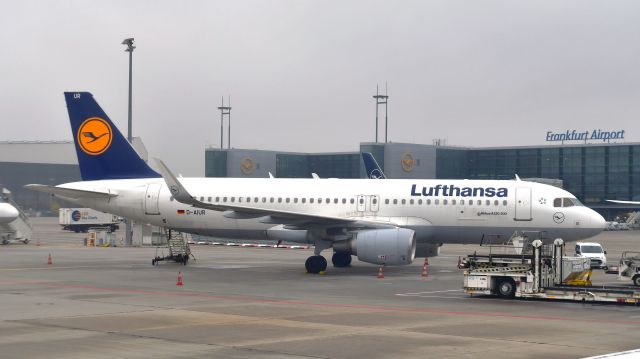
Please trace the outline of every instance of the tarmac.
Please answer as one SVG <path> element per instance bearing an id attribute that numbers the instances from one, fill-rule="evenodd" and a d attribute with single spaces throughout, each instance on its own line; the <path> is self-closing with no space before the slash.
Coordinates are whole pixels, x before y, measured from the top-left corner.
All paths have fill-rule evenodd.
<path id="1" fill-rule="evenodd" d="M 429 258 L 429 277 L 421 277 L 424 260 L 418 259 L 410 266 L 385 268 L 384 279 L 377 279 L 378 267 L 355 260 L 350 268 L 328 268 L 326 275 L 304 274 L 304 262 L 313 250 L 214 246 L 191 246 L 196 259 L 185 266 L 170 261 L 151 266 L 156 248 L 118 248 L 83 247 L 85 235 L 61 231 L 55 219 L 33 218 L 35 238 L 28 245 L 14 244 L 0 247 L 0 358 L 66 357 L 71 358 L 411 358 L 578 358 L 639 348 L 640 310 L 639 306 L 528 300 L 507 300 L 491 297 L 470 296 L 462 292 L 462 273 L 456 267 L 458 258 L 477 250 L 477 246 L 445 245 L 438 257 Z M 602 243 L 608 253 L 608 262 L 615 265 L 623 250 L 640 250 L 640 231 L 604 232 L 591 240 Z M 593 282 L 621 285 L 615 276 L 596 271 Z M 183 286 L 176 286 L 178 272 L 182 274 Z M 49 253 L 53 264 L 46 264 Z"/>

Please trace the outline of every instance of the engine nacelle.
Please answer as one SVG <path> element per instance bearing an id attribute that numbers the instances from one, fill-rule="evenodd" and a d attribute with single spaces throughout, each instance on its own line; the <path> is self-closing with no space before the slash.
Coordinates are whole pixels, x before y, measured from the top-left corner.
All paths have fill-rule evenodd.
<path id="1" fill-rule="evenodd" d="M 421 258 L 424 257 L 434 257 L 439 255 L 442 244 L 440 243 L 432 244 L 434 243 L 417 243 L 416 248 L 416 252 L 415 257 Z"/>
<path id="2" fill-rule="evenodd" d="M 346 243 L 335 244 L 334 247 L 337 251 L 348 251 L 357 256 L 360 261 L 382 265 L 407 265 L 411 263 L 415 257 L 416 246 L 415 233 L 413 230 L 402 228 L 393 228 L 390 229 L 366 230 L 355 232 L 354 238 Z"/>

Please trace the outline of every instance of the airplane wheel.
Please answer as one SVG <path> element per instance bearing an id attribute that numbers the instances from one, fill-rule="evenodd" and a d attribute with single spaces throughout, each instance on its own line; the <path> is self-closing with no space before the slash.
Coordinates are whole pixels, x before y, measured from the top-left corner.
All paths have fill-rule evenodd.
<path id="1" fill-rule="evenodd" d="M 498 294 L 502 297 L 509 298 L 513 298 L 515 295 L 516 289 L 515 282 L 510 278 L 505 278 L 497 284 L 497 286 Z"/>
<path id="2" fill-rule="evenodd" d="M 22 241 L 24 244 L 28 244 L 29 243 L 29 239 L 25 239 Z"/>
<path id="3" fill-rule="evenodd" d="M 316 274 L 322 271 L 325 271 L 327 267 L 327 262 L 325 258 L 323 256 L 319 255 L 315 255 L 308 258 L 305 263 L 305 267 L 307 272 L 309 273 Z"/>
<path id="4" fill-rule="evenodd" d="M 5 239 L 3 239 L 2 242 L 3 245 L 7 245 L 9 244 L 9 240 Z"/>
<path id="5" fill-rule="evenodd" d="M 332 262 L 334 266 L 338 268 L 342 267 L 346 267 L 350 266 L 351 262 L 352 259 L 350 254 L 349 253 L 339 252 L 335 252 L 332 257 Z"/>

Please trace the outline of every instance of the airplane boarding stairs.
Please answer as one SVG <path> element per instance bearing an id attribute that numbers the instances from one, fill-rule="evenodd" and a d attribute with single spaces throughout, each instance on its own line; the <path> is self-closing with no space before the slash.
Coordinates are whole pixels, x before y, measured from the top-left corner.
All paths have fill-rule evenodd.
<path id="1" fill-rule="evenodd" d="M 158 256 L 158 251 L 161 247 L 156 247 L 156 256 L 152 260 L 152 265 L 157 265 L 161 261 L 167 261 L 171 260 L 186 265 L 191 256 L 195 261 L 195 259 L 190 250 L 187 237 L 185 234 L 168 228 L 164 228 L 164 235 L 167 239 L 167 247 L 169 254 L 166 256 Z"/>

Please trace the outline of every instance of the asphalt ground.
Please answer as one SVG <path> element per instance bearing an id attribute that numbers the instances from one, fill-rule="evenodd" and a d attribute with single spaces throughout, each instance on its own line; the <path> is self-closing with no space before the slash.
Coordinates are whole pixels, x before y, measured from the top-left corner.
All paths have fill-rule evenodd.
<path id="1" fill-rule="evenodd" d="M 64 357 L 69 358 L 414 358 L 577 358 L 640 348 L 640 310 L 639 306 L 528 300 L 506 300 L 490 297 L 471 297 L 461 291 L 462 273 L 456 268 L 458 257 L 478 250 L 476 246 L 449 245 L 442 248 L 441 256 L 429 259 L 429 277 L 422 278 L 423 261 L 419 259 L 409 266 L 385 268 L 384 279 L 377 279 L 378 267 L 357 261 L 349 268 L 329 268 L 326 275 L 304 274 L 304 262 L 313 250 L 214 246 L 191 246 L 196 259 L 186 266 L 168 262 L 152 267 L 151 260 L 157 253 L 155 248 L 88 248 L 81 245 L 85 235 L 60 231 L 53 219 L 35 218 L 33 222 L 35 233 L 32 243 L 0 246 L 0 358 Z M 604 232 L 593 240 L 602 243 L 607 251 L 609 264 L 615 264 L 623 250 L 640 250 L 640 231 Z M 594 283 L 628 284 L 598 270 L 594 275 Z M 178 271 L 182 274 L 183 286 L 176 286 Z M 53 265 L 46 264 L 51 253 Z"/>

